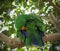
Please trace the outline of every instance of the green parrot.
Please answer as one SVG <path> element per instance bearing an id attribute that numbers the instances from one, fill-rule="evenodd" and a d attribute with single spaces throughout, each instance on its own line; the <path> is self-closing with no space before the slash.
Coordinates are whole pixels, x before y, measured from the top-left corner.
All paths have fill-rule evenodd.
<path id="1" fill-rule="evenodd" d="M 31 46 L 34 45 L 39 46 L 43 46 L 44 44 L 43 40 L 42 39 L 43 35 L 44 37 L 45 25 L 42 20 L 41 17 L 34 14 L 27 14 L 29 15 L 25 14 L 22 14 L 18 16 L 17 17 L 15 20 L 15 26 L 17 30 L 17 37 L 19 37 L 23 43 L 27 46 Z"/>

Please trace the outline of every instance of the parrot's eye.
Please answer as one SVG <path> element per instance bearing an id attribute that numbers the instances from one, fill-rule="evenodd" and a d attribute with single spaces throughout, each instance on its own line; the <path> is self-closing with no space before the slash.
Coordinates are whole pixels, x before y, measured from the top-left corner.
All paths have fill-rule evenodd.
<path id="1" fill-rule="evenodd" d="M 26 30 L 26 27 L 24 26 L 23 25 L 22 30 Z"/>

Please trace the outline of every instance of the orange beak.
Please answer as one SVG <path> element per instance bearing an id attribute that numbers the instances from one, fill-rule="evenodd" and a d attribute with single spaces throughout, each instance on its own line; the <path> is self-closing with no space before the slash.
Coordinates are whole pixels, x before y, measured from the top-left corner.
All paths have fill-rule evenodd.
<path id="1" fill-rule="evenodd" d="M 23 25 L 22 30 L 26 30 L 26 27 L 24 26 Z"/>

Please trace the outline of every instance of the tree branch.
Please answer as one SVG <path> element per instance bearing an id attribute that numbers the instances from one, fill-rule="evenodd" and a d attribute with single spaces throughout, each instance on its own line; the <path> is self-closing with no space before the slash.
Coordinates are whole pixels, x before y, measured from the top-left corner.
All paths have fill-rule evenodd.
<path id="1" fill-rule="evenodd" d="M 0 40 L 5 42 L 7 45 L 10 44 L 11 40 L 10 38 L 2 33 L 0 33 Z"/>
<path id="2" fill-rule="evenodd" d="M 0 34 L 0 40 L 6 43 L 10 48 L 14 48 L 23 47 L 24 45 L 20 40 L 20 39 L 16 37 L 14 38 L 12 39 L 14 40 L 11 39 L 7 36 L 1 33 Z M 59 40 L 60 42 L 60 33 L 54 33 L 52 34 L 46 34 L 43 38 L 44 43 L 45 42 L 48 41 L 52 42 L 57 41 Z"/>
<path id="3" fill-rule="evenodd" d="M 56 9 L 59 14 L 60 12 L 60 8 L 56 5 L 50 0 L 47 1 Z"/>
<path id="4" fill-rule="evenodd" d="M 58 33 L 59 31 L 60 33 L 60 23 L 58 22 L 56 17 L 50 12 L 49 15 L 50 16 L 53 23 Z"/>
<path id="5" fill-rule="evenodd" d="M 54 33 L 50 34 L 45 34 L 44 38 L 43 36 L 43 41 L 45 42 L 49 41 L 50 42 L 60 41 L 60 33 Z"/>
<path id="6" fill-rule="evenodd" d="M 0 33 L 0 41 L 2 41 L 7 44 L 10 48 L 14 48 L 18 47 L 16 48 L 21 47 L 25 45 L 20 41 L 20 39 L 16 37 L 12 39 L 9 38 L 9 37 L 2 33 Z"/>

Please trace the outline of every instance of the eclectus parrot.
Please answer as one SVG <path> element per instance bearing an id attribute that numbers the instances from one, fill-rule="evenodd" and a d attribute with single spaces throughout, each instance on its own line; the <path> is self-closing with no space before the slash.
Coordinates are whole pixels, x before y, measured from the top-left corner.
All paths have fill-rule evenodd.
<path id="1" fill-rule="evenodd" d="M 27 14 L 29 15 L 25 14 L 24 14 L 17 16 L 17 18 L 15 20 L 15 26 L 17 30 L 17 37 L 19 37 L 22 42 L 27 46 L 31 46 L 34 45 L 39 46 L 43 46 L 44 44 L 43 40 L 42 39 L 43 35 L 44 37 L 45 26 L 40 16 L 38 16 L 34 14 Z"/>

